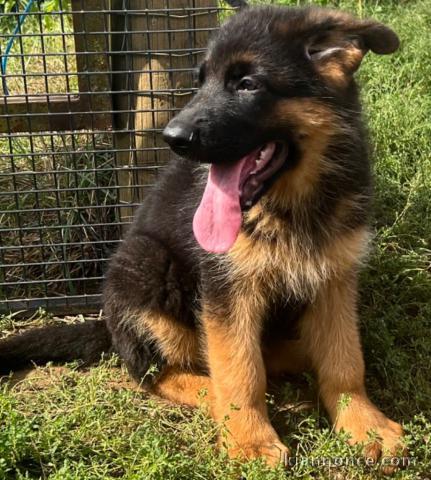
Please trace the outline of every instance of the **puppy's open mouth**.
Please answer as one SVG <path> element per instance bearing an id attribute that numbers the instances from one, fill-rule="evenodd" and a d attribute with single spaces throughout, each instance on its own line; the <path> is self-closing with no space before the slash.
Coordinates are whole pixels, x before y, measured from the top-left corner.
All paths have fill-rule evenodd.
<path id="1" fill-rule="evenodd" d="M 256 203 L 264 189 L 267 183 L 281 168 L 284 164 L 287 156 L 287 145 L 281 143 L 269 142 L 245 157 L 247 160 L 241 172 L 240 181 L 240 203 L 242 210 L 246 210 Z"/>
<path id="2" fill-rule="evenodd" d="M 211 165 L 206 187 L 200 204 L 195 214 L 193 222 L 193 228 L 195 236 L 200 245 L 206 250 L 213 253 L 223 253 L 228 251 L 235 241 L 240 231 L 242 220 L 242 211 L 248 209 L 258 200 L 268 184 L 285 163 L 288 153 L 287 144 L 275 142 L 268 142 L 243 157 L 235 163 L 215 164 Z"/>

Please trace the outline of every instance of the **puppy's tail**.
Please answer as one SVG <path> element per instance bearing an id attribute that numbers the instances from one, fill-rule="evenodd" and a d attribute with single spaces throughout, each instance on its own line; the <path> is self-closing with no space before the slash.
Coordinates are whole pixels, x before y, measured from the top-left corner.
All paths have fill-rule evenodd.
<path id="1" fill-rule="evenodd" d="M 103 353 L 109 353 L 112 349 L 111 337 L 104 321 L 100 320 L 88 320 L 83 323 L 75 324 L 54 325 L 34 329 L 0 340 L 0 375 L 5 375 L 13 371 L 27 367 L 33 364 L 42 365 L 50 361 L 57 362 L 65 362 L 80 360 L 86 365 L 97 362 Z"/>

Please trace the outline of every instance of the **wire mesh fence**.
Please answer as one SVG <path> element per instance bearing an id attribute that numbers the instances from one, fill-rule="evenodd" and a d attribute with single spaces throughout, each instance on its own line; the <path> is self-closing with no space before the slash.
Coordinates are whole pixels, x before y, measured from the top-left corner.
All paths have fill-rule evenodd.
<path id="1" fill-rule="evenodd" d="M 189 100 L 195 89 L 195 70 L 204 52 L 209 35 L 217 28 L 221 17 L 229 15 L 230 7 L 211 0 L 56 0 L 25 2 L 0 0 L 0 311 L 31 311 L 41 307 L 50 311 L 71 313 L 93 311 L 100 306 L 100 288 L 106 262 L 131 220 L 134 210 L 169 158 L 169 152 L 161 140 L 160 133 L 169 118 Z"/>

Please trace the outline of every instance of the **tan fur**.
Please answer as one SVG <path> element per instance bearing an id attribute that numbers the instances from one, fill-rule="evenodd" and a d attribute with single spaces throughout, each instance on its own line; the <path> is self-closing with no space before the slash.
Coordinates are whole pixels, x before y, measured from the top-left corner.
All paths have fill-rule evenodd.
<path id="1" fill-rule="evenodd" d="M 314 302 L 308 309 L 301 322 L 301 337 L 312 365 L 317 373 L 321 397 L 337 431 L 344 430 L 351 434 L 351 443 L 366 442 L 369 433 L 376 432 L 380 437 L 380 441 L 371 443 L 368 447 L 367 454 L 377 458 L 382 449 L 394 454 L 400 445 L 401 427 L 386 417 L 371 403 L 366 394 L 364 382 L 364 363 L 361 348 L 356 309 L 357 286 L 355 273 L 351 271 L 339 278 L 332 278 L 323 284 Z M 343 396 L 346 403 L 343 407 Z"/>
<path id="2" fill-rule="evenodd" d="M 165 314 L 158 312 L 148 311 L 138 313 L 133 311 L 123 317 L 125 323 L 135 329 L 138 335 L 146 335 L 157 344 L 166 360 L 168 365 L 175 365 L 187 368 L 200 362 L 200 344 L 198 334 L 194 330 L 180 324 L 181 323 Z"/>
<path id="3" fill-rule="evenodd" d="M 227 318 L 221 318 L 219 313 L 215 313 L 208 306 L 204 308 L 203 321 L 207 342 L 208 365 L 209 365 L 214 395 L 214 417 L 219 422 L 225 422 L 227 433 L 225 440 L 230 455 L 250 457 L 265 456 L 269 462 L 275 464 L 279 462 L 281 456 L 286 455 L 288 450 L 280 441 L 269 420 L 265 401 L 266 381 L 266 374 L 260 347 L 262 309 L 261 294 L 254 299 L 251 292 L 241 295 L 239 288 L 231 304 L 233 307 Z"/>
<path id="4" fill-rule="evenodd" d="M 333 10 L 331 14 L 332 19 L 336 20 L 339 24 L 343 24 L 343 29 L 332 32 L 324 41 L 320 41 L 317 46 L 323 50 L 325 48 L 340 48 L 340 50 L 315 62 L 316 69 L 324 78 L 329 84 L 339 88 L 345 88 L 351 81 L 352 74 L 358 69 L 366 51 L 358 47 L 353 41 L 349 40 L 349 33 L 353 38 L 354 32 L 359 31 L 365 27 L 367 23 L 359 23 L 348 14 L 344 12 Z M 325 21 L 326 20 L 323 14 L 317 10 L 312 13 L 316 22 Z"/>
<path id="5" fill-rule="evenodd" d="M 170 401 L 177 403 L 195 407 L 205 404 L 212 408 L 214 401 L 211 382 L 208 376 L 194 374 L 190 372 L 184 372 L 182 369 L 174 367 L 168 367 L 152 389 L 152 392 Z"/>
<path id="6" fill-rule="evenodd" d="M 344 128 L 335 115 L 334 111 L 317 100 L 305 99 L 283 99 L 278 102 L 270 122 L 277 125 L 285 124 L 295 126 L 291 130 L 297 134 L 297 141 L 301 149 L 301 160 L 297 166 L 286 172 L 278 179 L 270 190 L 268 196 L 271 202 L 279 205 L 283 208 L 291 208 L 296 205 L 301 205 L 314 190 L 316 184 L 321 174 L 329 169 L 335 168 L 333 162 L 330 164 L 325 161 L 324 153 L 331 139 Z"/>
<path id="7" fill-rule="evenodd" d="M 300 340 L 284 340 L 275 345 L 272 345 L 270 349 L 264 349 L 263 352 L 265 366 L 269 376 L 276 376 L 288 373 L 289 374 L 296 374 L 301 373 L 310 369 L 310 364 L 309 357 L 302 341 Z"/>
<path id="8" fill-rule="evenodd" d="M 227 257 L 232 261 L 231 271 L 232 277 L 237 278 L 249 285 L 251 279 L 264 285 L 265 295 L 283 290 L 285 295 L 308 300 L 313 298 L 322 282 L 338 274 L 347 268 L 358 263 L 367 251 L 369 233 L 366 227 L 361 228 L 341 234 L 328 243 L 320 252 L 309 248 L 303 237 L 292 231 L 279 227 L 274 222 L 273 229 L 275 242 L 268 242 L 250 236 L 242 231 Z"/>
<path id="9" fill-rule="evenodd" d="M 325 79 L 329 84 L 339 88 L 345 88 L 351 81 L 352 75 L 358 68 L 364 56 L 365 52 L 353 44 L 347 44 L 341 35 L 336 36 L 334 35 L 326 42 L 326 47 L 330 48 L 333 46 L 339 46 L 343 48 L 327 58 L 323 58 L 315 63 L 318 71 Z"/>
<path id="10" fill-rule="evenodd" d="M 251 51 L 246 52 L 242 51 L 241 52 L 231 51 L 228 58 L 226 60 L 226 65 L 227 65 L 226 69 L 230 66 L 235 65 L 241 63 L 247 63 L 252 64 L 256 63 L 257 58 L 255 53 Z"/>
<path id="11" fill-rule="evenodd" d="M 358 57 L 363 58 L 363 53 L 357 49 L 353 49 L 350 51 L 346 51 L 343 56 L 345 60 L 341 61 L 337 59 L 329 60 L 318 66 L 319 73 L 331 84 L 339 88 L 344 88 L 348 86 L 351 81 L 351 69 L 357 69 L 353 67 L 354 63 L 360 61 Z"/>

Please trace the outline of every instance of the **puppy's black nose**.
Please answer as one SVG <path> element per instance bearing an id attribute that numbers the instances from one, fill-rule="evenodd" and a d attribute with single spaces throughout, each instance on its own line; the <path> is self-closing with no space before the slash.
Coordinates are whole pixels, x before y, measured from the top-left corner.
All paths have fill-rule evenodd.
<path id="1" fill-rule="evenodd" d="M 180 155 L 185 155 L 189 153 L 196 142 L 198 134 L 193 125 L 184 123 L 176 122 L 173 119 L 165 128 L 163 132 L 163 139 L 170 147 L 174 152 Z"/>

